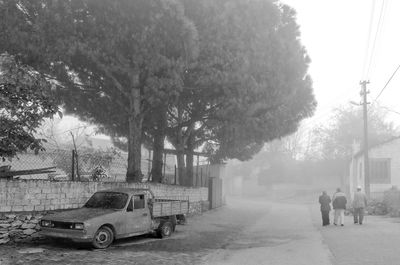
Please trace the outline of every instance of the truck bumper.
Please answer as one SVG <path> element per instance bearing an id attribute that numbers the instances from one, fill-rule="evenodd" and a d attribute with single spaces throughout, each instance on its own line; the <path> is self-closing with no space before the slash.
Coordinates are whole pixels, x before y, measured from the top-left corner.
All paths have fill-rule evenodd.
<path id="1" fill-rule="evenodd" d="M 49 228 L 41 227 L 40 235 L 48 237 L 70 239 L 75 242 L 91 242 L 93 238 L 93 236 L 86 234 L 86 231 L 82 230 L 63 229 Z"/>

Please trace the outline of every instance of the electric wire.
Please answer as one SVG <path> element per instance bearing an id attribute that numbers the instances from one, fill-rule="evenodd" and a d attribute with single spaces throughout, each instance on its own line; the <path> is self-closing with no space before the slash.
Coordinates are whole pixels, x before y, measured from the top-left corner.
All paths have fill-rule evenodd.
<path id="1" fill-rule="evenodd" d="M 399 64 L 393 73 L 384 86 L 381 90 L 380 92 L 375 99 L 374 102 L 378 101 L 377 100 L 382 94 L 388 85 L 396 74 L 400 67 L 400 64 Z"/>
<path id="2" fill-rule="evenodd" d="M 369 59 L 366 75 L 366 79 L 368 79 L 370 75 L 371 69 L 373 64 L 376 51 L 376 46 L 378 38 L 379 38 L 383 23 L 385 17 L 386 9 L 386 2 L 387 1 L 383 0 L 382 3 L 380 10 L 379 17 L 378 21 L 374 38 L 373 43 L 371 50 L 371 53 Z"/>
<path id="3" fill-rule="evenodd" d="M 363 66 L 362 75 L 362 77 L 363 79 L 366 71 L 366 67 L 368 59 L 369 52 L 371 40 L 372 24 L 373 26 L 374 16 L 375 10 L 376 0 L 373 0 L 370 14 L 370 18 L 368 31 L 367 38 L 367 42 L 364 59 Z"/>

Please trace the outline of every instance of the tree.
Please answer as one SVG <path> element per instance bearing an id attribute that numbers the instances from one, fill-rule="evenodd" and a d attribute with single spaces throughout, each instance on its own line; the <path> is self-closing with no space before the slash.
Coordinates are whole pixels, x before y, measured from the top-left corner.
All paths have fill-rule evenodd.
<path id="1" fill-rule="evenodd" d="M 42 150 L 44 150 L 43 145 L 44 139 L 35 137 L 35 130 L 38 128 L 45 118 L 49 118 L 58 112 L 58 104 L 51 90 L 51 85 L 44 77 L 39 74 L 32 68 L 21 64 L 12 56 L 3 52 L 0 56 L 0 151 L 0 156 L 3 160 L 16 156 L 18 152 L 25 151 L 29 149 L 33 150 L 37 153 Z"/>
<path id="2" fill-rule="evenodd" d="M 184 89 L 179 96 L 179 102 L 169 108 L 169 123 L 168 138 L 178 152 L 178 165 L 180 176 L 186 173 L 182 171 L 184 167 L 183 154 L 187 153 L 186 169 L 190 170 L 193 159 L 193 150 L 202 146 L 213 156 L 213 160 L 217 161 L 233 158 L 244 160 L 249 159 L 262 148 L 264 143 L 294 132 L 302 119 L 311 115 L 315 107 L 315 101 L 312 93 L 311 80 L 307 73 L 309 60 L 305 50 L 299 41 L 299 33 L 294 11 L 289 7 L 267 1 L 202 1 L 186 0 L 184 3 L 187 16 L 194 22 L 199 34 L 199 55 L 184 73 Z M 191 172 L 186 172 L 190 180 Z"/>
<path id="3" fill-rule="evenodd" d="M 350 159 L 352 152 L 352 147 L 354 142 L 361 143 L 363 142 L 363 116 L 362 109 L 350 106 L 336 109 L 329 125 L 317 127 L 314 134 L 315 140 L 315 145 L 320 146 L 320 154 L 323 159 Z M 392 123 L 386 121 L 386 112 L 372 105 L 369 109 L 368 113 L 369 133 L 369 143 L 372 145 L 385 141 L 398 135 L 399 133 L 394 127 Z"/>
<path id="4" fill-rule="evenodd" d="M 103 130 L 115 138 L 124 137 L 128 139 L 128 158 L 127 181 L 141 181 L 141 149 L 144 118 L 149 111 L 167 98 L 172 97 L 182 88 L 179 72 L 183 70 L 187 57 L 193 56 L 191 52 L 197 34 L 191 23 L 185 18 L 183 9 L 179 2 L 171 0 L 141 0 L 137 1 L 123 0 L 119 1 L 99 0 L 59 1 L 37 1 L 7 1 L 4 17 L 9 17 L 12 24 L 8 24 L 3 40 L 8 44 L 5 48 L 17 53 L 25 53 L 27 61 L 40 65 L 42 70 L 54 76 L 64 87 L 59 94 L 64 101 L 67 112 L 75 113 L 82 119 L 99 125 Z M 26 48 L 20 43 L 32 43 L 33 49 Z M 17 37 L 11 34 L 17 31 Z"/>

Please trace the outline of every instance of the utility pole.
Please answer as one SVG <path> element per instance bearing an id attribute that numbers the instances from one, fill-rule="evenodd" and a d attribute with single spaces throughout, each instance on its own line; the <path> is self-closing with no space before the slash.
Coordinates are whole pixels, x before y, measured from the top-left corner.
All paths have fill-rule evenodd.
<path id="1" fill-rule="evenodd" d="M 369 84 L 369 81 L 361 81 L 360 83 L 361 87 L 361 91 L 360 94 L 362 97 L 363 112 L 364 128 L 364 142 L 363 146 L 364 160 L 364 176 L 365 192 L 367 197 L 370 198 L 370 173 L 369 169 L 368 138 L 368 120 L 367 103 L 368 105 L 367 99 L 367 95 L 370 91 L 367 91 L 366 85 Z"/>

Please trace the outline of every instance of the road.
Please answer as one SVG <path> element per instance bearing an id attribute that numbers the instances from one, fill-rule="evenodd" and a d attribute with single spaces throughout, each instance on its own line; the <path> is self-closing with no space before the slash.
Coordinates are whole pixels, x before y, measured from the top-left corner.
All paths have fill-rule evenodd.
<path id="1" fill-rule="evenodd" d="M 150 237 L 137 237 L 118 241 L 108 250 L 92 250 L 84 246 L 76 246 L 68 243 L 55 241 L 45 241 L 33 244 L 22 244 L 7 246 L 0 246 L 0 265 L 19 264 L 133 264 L 197 264 L 202 265 L 249 264 L 300 265 L 304 264 L 363 265 L 399 265 L 397 245 L 400 240 L 399 219 L 368 216 L 364 225 L 352 225 L 351 217 L 347 217 L 345 227 L 321 227 L 318 204 L 310 203 L 310 199 L 300 200 L 294 198 L 273 201 L 263 198 L 251 199 L 230 198 L 226 207 L 208 212 L 190 219 L 187 225 L 177 227 L 177 232 L 170 238 L 160 240 Z"/>

